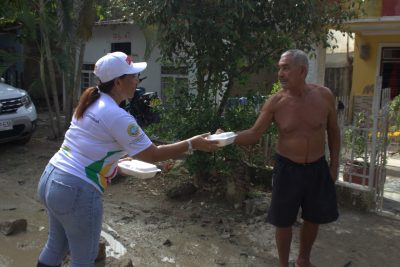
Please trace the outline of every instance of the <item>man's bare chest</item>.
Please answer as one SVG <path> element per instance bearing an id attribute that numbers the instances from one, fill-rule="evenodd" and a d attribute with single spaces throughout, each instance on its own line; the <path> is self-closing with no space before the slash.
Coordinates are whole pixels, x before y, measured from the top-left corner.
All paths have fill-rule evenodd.
<path id="1" fill-rule="evenodd" d="M 313 101 L 309 100 L 295 101 L 288 100 L 280 103 L 276 110 L 274 115 L 274 119 L 277 124 L 280 131 L 290 133 L 288 132 L 307 131 L 317 131 L 325 129 L 327 121 L 328 111 L 327 104 L 322 101 Z"/>

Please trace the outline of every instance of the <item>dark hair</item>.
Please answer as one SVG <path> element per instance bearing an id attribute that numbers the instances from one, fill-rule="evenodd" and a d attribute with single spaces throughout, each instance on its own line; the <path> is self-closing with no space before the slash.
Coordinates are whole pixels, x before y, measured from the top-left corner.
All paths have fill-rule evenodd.
<path id="1" fill-rule="evenodd" d="M 113 88 L 115 79 L 112 80 L 105 83 L 100 83 L 98 86 L 92 87 L 87 88 L 81 95 L 77 106 L 75 109 L 74 113 L 74 117 L 78 120 L 82 118 L 84 113 L 89 106 L 97 100 L 100 96 L 100 92 L 106 93 L 109 94 Z"/>

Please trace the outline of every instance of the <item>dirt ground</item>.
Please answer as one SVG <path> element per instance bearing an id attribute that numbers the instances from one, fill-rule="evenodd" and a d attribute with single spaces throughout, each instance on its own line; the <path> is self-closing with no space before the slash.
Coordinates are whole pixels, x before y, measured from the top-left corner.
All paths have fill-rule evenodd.
<path id="1" fill-rule="evenodd" d="M 107 190 L 104 195 L 104 218 L 103 231 L 111 236 L 115 243 L 119 242 L 123 246 L 112 248 L 107 242 L 108 254 L 107 261 L 99 263 L 95 266 L 117 266 L 110 263 L 115 258 L 126 252 L 120 259 L 131 259 L 134 266 L 181 266 L 185 267 L 240 266 L 278 266 L 278 261 L 274 238 L 274 228 L 265 222 L 265 212 L 249 214 L 246 209 L 239 206 L 233 207 L 224 201 L 223 192 L 218 192 L 218 187 L 212 187 L 201 190 L 184 199 L 172 200 L 166 196 L 165 191 L 179 180 L 166 177 L 164 172 L 151 179 L 142 180 L 131 177 L 119 178 Z M 43 115 L 40 120 L 38 129 L 29 143 L 23 146 L 8 144 L 0 145 L 0 222 L 16 219 L 26 219 L 28 223 L 27 232 L 6 236 L 0 233 L 0 267 L 14 267 L 35 266 L 38 255 L 47 237 L 47 221 L 46 212 L 36 198 L 36 187 L 42 171 L 49 159 L 59 149 L 60 141 L 51 141 L 47 139 L 47 127 Z M 352 210 L 341 208 L 339 221 L 322 226 L 312 253 L 312 260 L 317 266 L 340 267 L 381 267 L 399 267 L 400 231 L 400 218 L 383 216 L 372 213 L 362 213 Z M 295 259 L 297 251 L 299 223 L 294 228 L 294 238 L 292 246 L 291 258 Z M 186 178 L 182 175 L 181 180 Z"/>

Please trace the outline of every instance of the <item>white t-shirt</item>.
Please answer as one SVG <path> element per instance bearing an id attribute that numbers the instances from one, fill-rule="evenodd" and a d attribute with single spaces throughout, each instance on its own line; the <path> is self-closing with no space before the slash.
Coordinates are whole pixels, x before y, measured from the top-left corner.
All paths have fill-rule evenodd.
<path id="1" fill-rule="evenodd" d="M 54 166 L 62 170 L 80 178 L 94 185 L 102 192 L 103 192 L 112 179 L 117 173 L 117 164 L 119 159 L 126 155 L 132 156 L 148 148 L 152 143 L 148 137 L 139 126 L 133 116 L 118 106 L 116 102 L 108 94 L 102 93 L 100 98 L 90 105 L 84 113 L 82 118 L 78 120 L 74 117 L 68 130 L 65 135 L 64 141 L 59 151 L 54 155 L 50 161 Z"/>

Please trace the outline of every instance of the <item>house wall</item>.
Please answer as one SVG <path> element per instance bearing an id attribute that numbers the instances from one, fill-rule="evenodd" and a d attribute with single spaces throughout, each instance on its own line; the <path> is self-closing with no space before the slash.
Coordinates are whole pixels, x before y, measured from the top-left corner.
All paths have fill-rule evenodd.
<path id="1" fill-rule="evenodd" d="M 84 60 L 84 64 L 94 64 L 101 57 L 111 51 L 111 44 L 114 43 L 131 42 L 131 52 L 133 61 L 136 62 L 146 61 L 148 64 L 147 68 L 141 73 L 141 77 L 147 76 L 147 79 L 143 80 L 140 86 L 144 87 L 147 92 L 154 92 L 161 93 L 161 64 L 156 61 L 160 54 L 158 50 L 154 49 L 150 55 L 149 58 L 145 59 L 146 41 L 143 33 L 137 25 L 129 24 L 118 24 L 116 25 L 111 24 L 107 25 L 96 25 L 93 30 L 92 38 L 86 44 Z"/>
<path id="2" fill-rule="evenodd" d="M 326 48 L 326 54 L 327 58 L 326 63 L 328 66 L 329 62 L 330 64 L 329 59 L 335 60 L 334 56 L 337 54 L 345 54 L 348 52 L 350 53 L 354 51 L 354 34 L 351 34 L 332 29 L 332 30 L 329 31 L 333 34 L 333 39 L 328 40 L 328 42 L 331 47 Z M 347 60 L 345 58 L 342 65 L 342 66 L 347 64 Z"/>
<path id="3" fill-rule="evenodd" d="M 363 95 L 369 96 L 373 96 L 373 89 L 375 85 L 375 81 L 377 73 L 377 68 L 379 71 L 379 56 L 380 44 L 400 43 L 400 35 L 388 35 L 370 36 L 366 35 L 356 34 L 356 39 L 354 57 L 354 67 L 352 89 L 352 95 L 357 96 Z M 361 47 L 367 47 L 368 52 L 367 58 L 366 56 L 363 60 L 360 55 L 363 48 Z"/>
<path id="4" fill-rule="evenodd" d="M 309 68 L 308 73 L 306 79 L 307 83 L 311 83 L 320 85 L 324 85 L 325 71 L 325 66 L 326 54 L 325 49 L 321 46 L 323 45 L 317 45 L 319 46 L 315 46 L 315 50 L 313 54 L 309 55 Z"/>
<path id="5" fill-rule="evenodd" d="M 348 33 L 332 30 L 330 31 L 333 33 L 334 39 L 328 41 L 332 47 L 326 48 L 325 70 L 324 85 L 332 90 L 335 96 L 345 97 L 350 95 L 350 91 L 352 75 L 352 60 L 354 52 L 354 35 L 349 35 Z"/>
<path id="6" fill-rule="evenodd" d="M 147 79 L 143 80 L 140 86 L 144 87 L 147 92 L 157 92 L 159 96 L 163 96 L 162 90 L 161 71 L 161 63 L 156 61 L 160 56 L 160 50 L 155 46 L 148 59 L 145 58 L 146 42 L 145 37 L 141 29 L 135 24 L 120 24 L 114 24 L 96 25 L 94 26 L 91 39 L 86 43 L 84 59 L 84 64 L 94 64 L 102 56 L 110 52 L 112 43 L 123 42 L 131 42 L 131 51 L 132 57 L 135 62 L 144 61 L 148 63 L 146 70 L 141 73 L 141 77 L 147 76 Z M 263 70 L 258 74 L 252 75 L 246 85 L 242 85 L 238 83 L 234 84 L 234 89 L 231 95 L 245 96 L 248 91 L 259 91 L 263 94 L 269 93 L 273 83 L 277 81 L 277 75 L 267 70 Z M 189 80 L 193 80 L 193 72 L 189 72 L 188 76 Z"/>
<path id="7" fill-rule="evenodd" d="M 331 46 L 330 48 L 317 47 L 315 53 L 315 57 L 310 58 L 309 71 L 306 82 L 324 85 L 331 89 L 335 95 L 349 95 L 350 93 L 349 85 L 351 84 L 349 72 L 350 74 L 349 57 L 352 57 L 354 49 L 354 37 L 340 31 L 330 30 L 333 34 L 334 39 L 328 40 Z"/>

